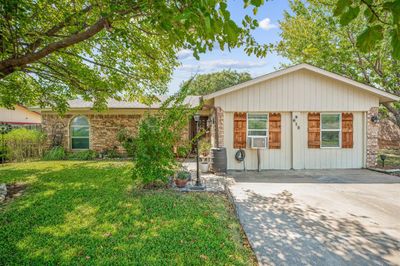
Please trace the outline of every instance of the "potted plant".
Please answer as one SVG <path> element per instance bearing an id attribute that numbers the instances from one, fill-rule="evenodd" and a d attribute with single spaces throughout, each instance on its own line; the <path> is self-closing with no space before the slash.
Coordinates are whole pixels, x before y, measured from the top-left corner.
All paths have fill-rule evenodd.
<path id="1" fill-rule="evenodd" d="M 204 173 L 208 172 L 209 168 L 209 155 L 211 147 L 211 142 L 206 139 L 202 139 L 199 144 L 199 153 L 201 154 L 200 171 Z"/>
<path id="2" fill-rule="evenodd" d="M 177 172 L 177 173 L 174 180 L 175 181 L 175 185 L 179 188 L 181 188 L 185 187 L 187 183 L 190 179 L 191 177 L 191 173 L 187 171 L 183 171 L 184 170 Z"/>

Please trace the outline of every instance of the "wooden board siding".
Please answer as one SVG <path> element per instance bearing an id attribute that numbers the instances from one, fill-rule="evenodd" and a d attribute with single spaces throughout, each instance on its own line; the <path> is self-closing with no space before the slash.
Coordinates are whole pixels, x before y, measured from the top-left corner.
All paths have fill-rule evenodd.
<path id="1" fill-rule="evenodd" d="M 292 157 L 297 161 L 298 169 L 317 169 L 340 168 L 361 168 L 365 166 L 363 152 L 364 154 L 364 112 L 353 112 L 353 148 L 330 148 L 308 149 L 307 133 L 308 112 L 300 112 L 297 122 L 300 129 L 295 128 L 297 138 L 293 139 L 299 147 L 293 150 L 297 153 L 292 155 L 292 127 L 293 123 L 291 113 L 287 112 L 281 112 L 281 149 L 267 149 L 261 151 L 261 169 L 288 169 L 292 168 Z M 243 170 L 243 164 L 237 162 L 234 157 L 236 151 L 233 147 L 233 112 L 226 112 L 224 115 L 224 140 L 226 144 L 228 163 L 228 169 L 235 170 Z M 246 157 L 245 161 L 247 170 L 257 170 L 257 156 L 256 151 L 246 148 Z"/>
<path id="2" fill-rule="evenodd" d="M 308 148 L 320 148 L 320 139 L 321 135 L 320 130 L 320 113 L 308 113 L 307 116 L 307 131 L 308 133 L 307 138 L 308 144 Z"/>
<path id="3" fill-rule="evenodd" d="M 224 111 L 229 112 L 290 112 L 294 111 L 311 112 L 340 112 L 367 111 L 374 106 L 379 106 L 379 98 L 374 95 L 347 84 L 320 75 L 306 70 L 301 70 L 273 79 L 224 95 L 215 98 L 215 106 L 221 107 Z"/>
<path id="4" fill-rule="evenodd" d="M 358 168 L 365 167 L 363 156 L 364 150 L 364 124 L 363 120 L 364 112 L 353 112 L 353 131 L 354 137 L 353 148 L 329 148 L 311 149 L 307 148 L 307 132 L 302 130 L 299 138 L 300 144 L 299 154 L 296 156 L 302 166 L 300 169 L 313 169 Z M 299 126 L 306 125 L 307 121 L 307 113 L 303 112 L 300 117 Z"/>
<path id="5" fill-rule="evenodd" d="M 261 150 L 261 169 L 291 169 L 291 113 L 286 112 L 281 114 L 281 149 L 265 149 Z M 235 154 L 237 150 L 233 148 L 233 142 L 234 112 L 224 112 L 224 141 L 227 152 L 228 169 L 237 170 L 243 170 L 243 163 L 238 163 L 235 159 Z M 247 148 L 245 149 L 246 155 L 245 163 L 248 170 L 257 170 L 257 151 L 253 149 Z"/>
<path id="6" fill-rule="evenodd" d="M 281 114 L 279 113 L 270 113 L 269 116 L 269 129 L 268 127 L 269 135 L 269 143 L 268 148 L 273 149 L 280 149 L 281 147 Z"/>
<path id="7" fill-rule="evenodd" d="M 234 133 L 233 142 L 233 146 L 235 149 L 246 148 L 246 139 L 247 133 L 246 135 L 247 125 L 247 114 L 243 112 L 241 113 L 235 112 L 234 115 L 234 122 L 233 135 Z"/>
<path id="8" fill-rule="evenodd" d="M 353 148 L 353 114 L 351 113 L 343 113 L 342 116 L 342 148 Z"/>

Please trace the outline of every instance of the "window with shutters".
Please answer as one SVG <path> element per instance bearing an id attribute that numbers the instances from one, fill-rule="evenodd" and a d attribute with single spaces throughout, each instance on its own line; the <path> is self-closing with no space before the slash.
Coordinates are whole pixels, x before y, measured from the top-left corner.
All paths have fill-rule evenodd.
<path id="1" fill-rule="evenodd" d="M 321 148 L 340 148 L 341 146 L 341 114 L 333 113 L 324 113 L 326 114 L 321 114 L 321 124 L 320 122 L 321 128 L 320 127 L 321 132 Z"/>
<path id="2" fill-rule="evenodd" d="M 268 114 L 261 114 L 249 113 L 247 116 L 247 136 L 250 137 L 267 137 L 268 135 Z"/>

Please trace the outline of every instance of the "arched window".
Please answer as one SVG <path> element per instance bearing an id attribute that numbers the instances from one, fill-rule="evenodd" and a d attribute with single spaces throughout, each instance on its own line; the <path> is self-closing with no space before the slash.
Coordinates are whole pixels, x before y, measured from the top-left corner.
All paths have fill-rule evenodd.
<path id="1" fill-rule="evenodd" d="M 74 118 L 73 118 L 71 122 L 70 128 L 71 132 L 71 148 L 74 149 L 89 149 L 89 123 L 87 118 L 83 116 L 78 116 Z"/>

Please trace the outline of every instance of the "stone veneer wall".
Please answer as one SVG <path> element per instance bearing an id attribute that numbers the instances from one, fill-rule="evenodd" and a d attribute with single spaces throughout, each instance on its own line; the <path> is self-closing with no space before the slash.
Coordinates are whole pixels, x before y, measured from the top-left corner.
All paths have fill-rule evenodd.
<path id="1" fill-rule="evenodd" d="M 130 131 L 133 135 L 137 133 L 138 124 L 143 114 L 81 114 L 88 118 L 90 127 L 90 149 L 99 152 L 116 147 L 118 152 L 125 153 L 125 150 L 117 139 L 117 133 L 121 128 L 125 128 Z M 72 118 L 78 116 L 78 114 L 68 114 L 62 117 L 54 113 L 42 113 L 42 127 L 47 135 L 47 146 L 48 148 L 52 146 L 53 139 L 55 132 L 54 127 L 58 125 L 63 136 L 62 141 L 62 145 L 66 150 L 70 150 L 70 122 Z M 189 123 L 188 126 L 182 133 L 182 140 L 189 140 Z"/>
<path id="2" fill-rule="evenodd" d="M 366 157 L 366 166 L 369 167 L 375 167 L 377 164 L 377 157 L 379 148 L 378 141 L 379 127 L 379 123 L 375 123 L 371 121 L 371 117 L 375 115 L 377 116 L 378 114 L 379 108 L 377 107 L 372 107 L 367 113 L 367 144 L 366 142 L 367 147 L 366 152 L 367 152 Z"/>
<path id="3" fill-rule="evenodd" d="M 219 147 L 224 147 L 224 114 L 223 110 L 219 107 L 217 107 L 218 126 L 218 137 Z"/>
<path id="4" fill-rule="evenodd" d="M 214 119 L 214 122 L 211 129 L 211 141 L 212 147 L 223 147 L 224 145 L 224 113 L 222 109 L 220 107 L 216 107 L 212 114 L 212 118 Z M 216 135 L 217 128 L 218 130 L 218 146 L 217 144 Z"/>
<path id="5" fill-rule="evenodd" d="M 126 152 L 118 141 L 116 136 L 118 131 L 122 128 L 128 129 L 132 134 L 136 133 L 139 120 L 143 116 L 140 114 L 84 114 L 84 116 L 88 118 L 90 126 L 90 149 L 101 152 L 107 149 L 112 149 L 116 147 L 118 152 L 123 153 Z M 62 144 L 65 149 L 70 150 L 70 133 L 69 128 L 71 119 L 77 115 L 68 114 L 62 117 L 56 114 L 52 113 L 47 114 L 43 112 L 42 117 L 42 126 L 47 136 L 47 146 L 51 148 L 53 137 L 55 133 L 54 127 L 59 126 L 63 136 L 62 140 Z"/>

